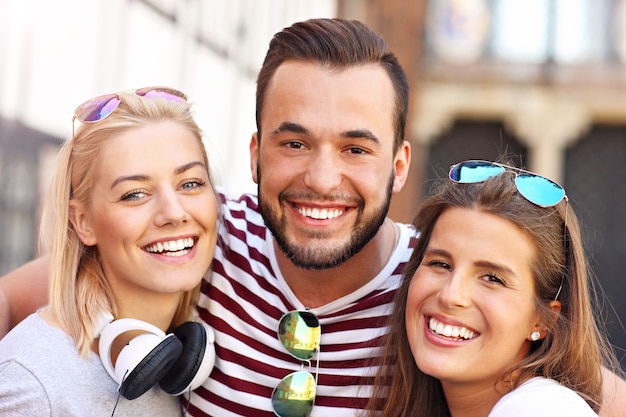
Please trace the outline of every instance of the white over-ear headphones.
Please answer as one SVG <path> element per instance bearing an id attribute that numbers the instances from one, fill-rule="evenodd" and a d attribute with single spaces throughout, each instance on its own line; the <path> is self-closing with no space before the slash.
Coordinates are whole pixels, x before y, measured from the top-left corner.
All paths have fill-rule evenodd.
<path id="1" fill-rule="evenodd" d="M 195 322 L 184 322 L 171 333 L 167 334 L 152 324 L 140 320 L 129 318 L 114 320 L 112 315 L 104 312 L 97 323 L 96 334 L 100 333 L 99 354 L 103 364 L 109 375 L 119 384 L 119 393 L 130 400 L 137 398 L 158 383 L 163 390 L 172 395 L 178 395 L 198 387 L 207 379 L 213 368 L 215 360 L 214 333 L 209 326 Z M 118 336 L 129 331 L 144 331 L 123 347 L 114 366 L 111 359 L 111 345 Z"/>

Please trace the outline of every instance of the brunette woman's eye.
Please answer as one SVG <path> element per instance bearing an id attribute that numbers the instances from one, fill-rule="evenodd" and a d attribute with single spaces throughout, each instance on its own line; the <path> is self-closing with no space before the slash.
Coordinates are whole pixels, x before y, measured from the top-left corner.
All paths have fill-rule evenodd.
<path id="1" fill-rule="evenodd" d="M 506 281 L 499 277 L 498 275 L 494 274 L 486 274 L 482 276 L 482 279 L 490 284 L 497 285 L 505 286 L 507 285 Z"/>
<path id="2" fill-rule="evenodd" d="M 452 268 L 447 262 L 439 260 L 429 260 L 422 263 L 426 264 L 425 265 L 436 268 L 441 268 L 450 271 Z"/>

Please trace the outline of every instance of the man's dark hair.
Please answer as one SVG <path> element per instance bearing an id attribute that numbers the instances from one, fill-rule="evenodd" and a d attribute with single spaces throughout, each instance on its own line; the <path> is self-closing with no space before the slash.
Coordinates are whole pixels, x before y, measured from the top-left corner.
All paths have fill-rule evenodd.
<path id="1" fill-rule="evenodd" d="M 408 105 L 408 84 L 406 76 L 395 55 L 389 51 L 385 42 L 380 35 L 359 21 L 336 18 L 319 18 L 296 23 L 275 34 L 269 44 L 269 48 L 257 79 L 256 106 L 256 119 L 259 141 L 261 136 L 261 125 L 260 120 L 268 86 L 278 67 L 287 60 L 294 60 L 315 62 L 327 67 L 339 70 L 354 66 L 378 63 L 384 68 L 391 80 L 395 90 L 394 129 L 394 154 L 404 139 Z"/>

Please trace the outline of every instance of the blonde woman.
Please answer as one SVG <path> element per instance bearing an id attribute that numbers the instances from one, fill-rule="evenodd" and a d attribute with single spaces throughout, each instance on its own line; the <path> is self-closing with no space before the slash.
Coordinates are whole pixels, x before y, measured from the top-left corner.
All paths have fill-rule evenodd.
<path id="1" fill-rule="evenodd" d="M 179 395 L 204 382 L 212 365 L 212 332 L 198 323 L 191 322 L 202 278 L 210 266 L 216 242 L 218 202 L 210 177 L 208 161 L 198 126 L 194 121 L 184 94 L 168 87 L 149 87 L 139 90 L 96 97 L 77 107 L 74 118 L 82 122 L 60 151 L 44 216 L 44 232 L 50 248 L 50 277 L 49 306 L 30 316 L 0 341 L 0 415 L 82 415 L 169 416 L 182 414 Z"/>

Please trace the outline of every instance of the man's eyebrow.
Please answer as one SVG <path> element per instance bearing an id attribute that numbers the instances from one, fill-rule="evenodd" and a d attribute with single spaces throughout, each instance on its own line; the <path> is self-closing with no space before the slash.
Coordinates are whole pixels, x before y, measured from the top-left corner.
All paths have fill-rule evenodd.
<path id="1" fill-rule="evenodd" d="M 297 123 L 287 121 L 282 123 L 271 133 L 276 134 L 278 134 L 283 132 L 302 133 L 308 133 L 308 130 L 303 126 Z"/>
<path id="2" fill-rule="evenodd" d="M 350 139 L 367 139 L 372 141 L 376 143 L 380 143 L 380 140 L 374 133 L 367 129 L 355 129 L 342 132 L 341 136 Z M 310 133 L 308 129 L 302 125 L 294 122 L 284 122 L 279 125 L 280 126 L 271 133 L 278 134 L 284 132 L 288 132 L 305 134 Z"/>
<path id="3" fill-rule="evenodd" d="M 370 140 L 378 144 L 380 144 L 380 140 L 379 139 L 374 133 L 369 130 L 365 129 L 358 129 L 356 130 L 350 130 L 343 133 L 342 136 L 346 137 L 347 138 L 354 138 L 356 139 L 361 138 Z"/>

